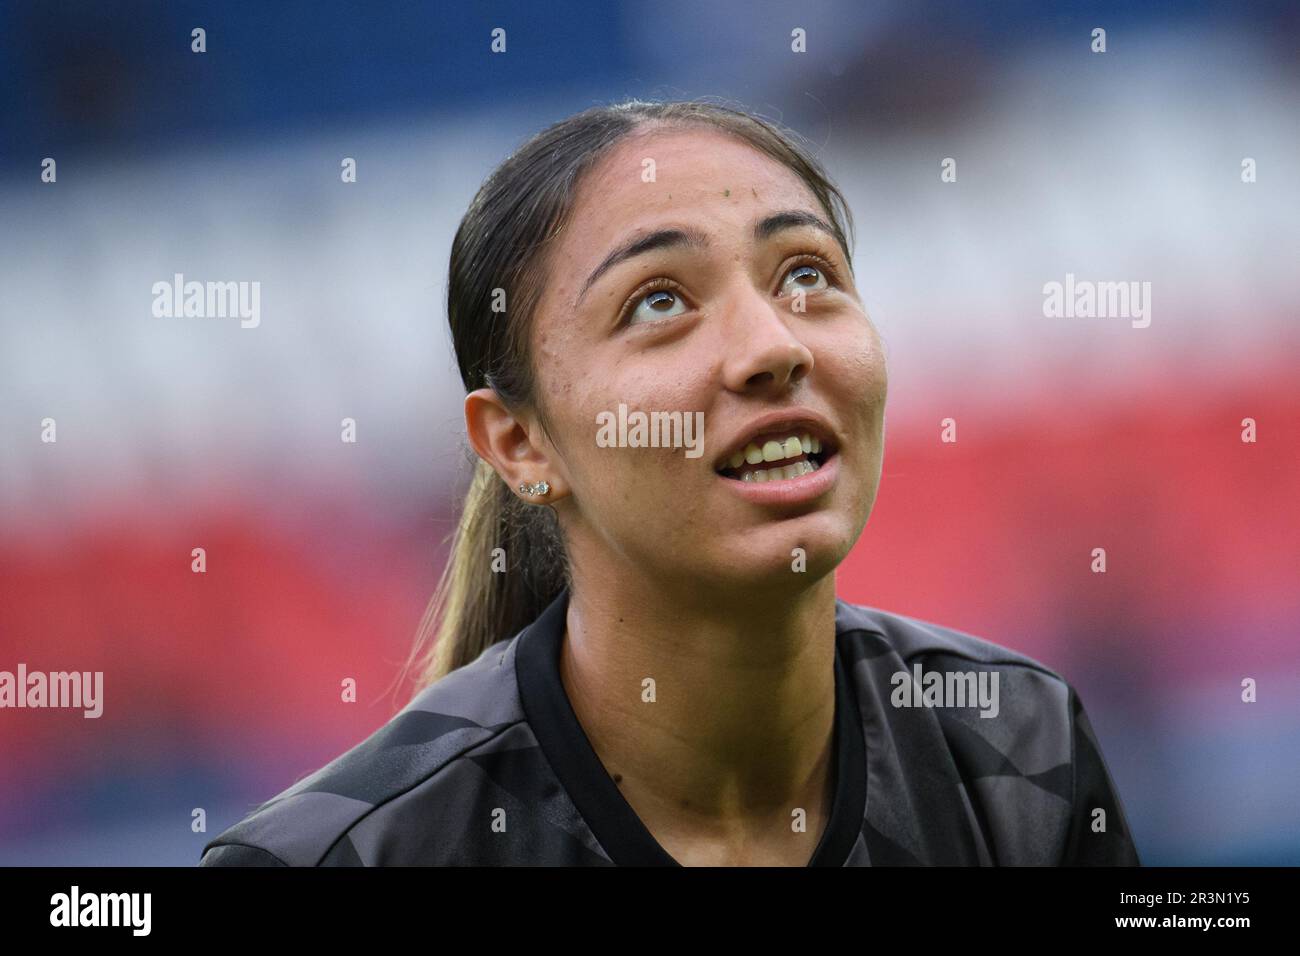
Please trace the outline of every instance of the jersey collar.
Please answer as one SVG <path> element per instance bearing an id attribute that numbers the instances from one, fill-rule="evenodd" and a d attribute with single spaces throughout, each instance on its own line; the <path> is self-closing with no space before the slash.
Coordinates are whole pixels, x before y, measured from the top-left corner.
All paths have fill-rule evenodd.
<path id="1" fill-rule="evenodd" d="M 535 621 L 518 635 L 516 670 L 521 701 L 527 720 L 561 784 L 603 848 L 617 866 L 674 866 L 681 865 L 660 846 L 628 803 L 600 761 L 573 710 L 560 679 L 559 665 L 569 594 L 565 588 Z M 867 768 L 864 736 L 845 649 L 838 640 L 835 661 L 835 787 L 830 820 L 808 866 L 843 866 L 861 832 L 865 809 Z"/>

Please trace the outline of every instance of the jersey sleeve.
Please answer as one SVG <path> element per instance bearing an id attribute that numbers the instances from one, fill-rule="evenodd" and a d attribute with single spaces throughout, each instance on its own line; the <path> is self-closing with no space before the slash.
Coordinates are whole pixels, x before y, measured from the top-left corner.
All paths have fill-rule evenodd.
<path id="1" fill-rule="evenodd" d="M 240 867 L 263 866 L 287 866 L 287 864 L 271 853 L 263 849 L 244 844 L 221 844 L 209 848 L 202 856 L 198 866 L 236 866 Z"/>
<path id="2" fill-rule="evenodd" d="M 1071 816 L 1064 853 L 1059 865 L 1072 866 L 1141 866 L 1138 854 L 1121 800 L 1108 770 L 1097 739 L 1079 695 L 1071 685 L 1069 693 L 1070 727 L 1072 754 L 1072 797 Z M 1104 831 L 1101 816 L 1097 810 L 1104 811 Z"/>

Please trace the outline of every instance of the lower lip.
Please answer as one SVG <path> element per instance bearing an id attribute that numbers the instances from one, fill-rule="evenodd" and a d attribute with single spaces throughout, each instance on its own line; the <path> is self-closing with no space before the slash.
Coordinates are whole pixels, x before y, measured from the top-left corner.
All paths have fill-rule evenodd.
<path id="1" fill-rule="evenodd" d="M 736 480 L 719 475 L 718 479 L 743 498 L 760 505 L 795 505 L 815 500 L 826 493 L 834 485 L 838 472 L 840 454 L 836 451 L 817 470 L 791 479 L 771 480 L 763 482 Z"/>

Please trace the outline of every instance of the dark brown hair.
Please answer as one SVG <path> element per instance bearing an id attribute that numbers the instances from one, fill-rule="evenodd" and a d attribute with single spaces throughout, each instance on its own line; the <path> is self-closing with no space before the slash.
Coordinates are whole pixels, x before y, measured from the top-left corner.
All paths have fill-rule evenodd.
<path id="1" fill-rule="evenodd" d="M 799 135 L 742 110 L 700 100 L 663 102 L 627 101 L 588 109 L 542 130 L 513 152 L 483 183 L 459 225 L 451 247 L 447 309 L 458 366 L 467 392 L 490 386 L 510 409 L 532 409 L 546 428 L 529 346 L 532 317 L 550 272 L 549 245 L 571 215 L 573 199 L 583 177 L 612 146 L 631 134 L 656 128 L 700 126 L 733 135 L 788 167 L 807 185 L 826 212 L 847 261 L 851 264 L 852 218 L 844 198 Z M 485 460 L 477 461 L 446 566 L 422 620 L 406 668 L 417 667 L 416 691 L 477 658 L 489 645 L 512 636 L 535 619 L 570 581 L 566 552 L 553 508 L 523 503 Z M 494 549 L 503 562 L 505 571 L 493 570 Z M 504 311 L 492 308 L 504 298 Z"/>

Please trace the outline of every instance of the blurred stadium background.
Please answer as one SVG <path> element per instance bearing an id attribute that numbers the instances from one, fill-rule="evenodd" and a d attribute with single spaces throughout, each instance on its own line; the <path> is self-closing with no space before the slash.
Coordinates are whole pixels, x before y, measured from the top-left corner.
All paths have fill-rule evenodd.
<path id="1" fill-rule="evenodd" d="M 483 176 L 529 133 L 587 106 L 626 97 L 719 96 L 783 121 L 813 139 L 856 214 L 858 287 L 889 348 L 891 395 L 883 482 L 873 517 L 838 581 L 842 597 L 965 629 L 1035 656 L 1076 684 L 1099 734 L 1146 864 L 1300 864 L 1300 284 L 1300 43 L 1295 3 L 1074 4 L 1069 11 L 1036 3 L 656 2 L 4 4 L 0 15 L 0 669 L 104 670 L 106 712 L 0 710 L 0 864 L 196 864 L 202 844 L 251 808 L 377 729 L 407 697 L 391 686 L 434 585 L 468 468 L 444 307 L 447 252 L 455 227 Z M 174 275 L 261 282 L 261 324 L 153 318 L 150 287 Z M 1042 286 L 1065 278 L 1151 281 L 1153 320 L 1043 318 Z M 358 679 L 359 702 L 339 702 L 340 676 Z M 190 548 L 207 548 L 208 573 L 190 573 Z M 1108 549 L 1108 574 L 1089 572 L 1092 548 Z M 341 158 L 357 158 L 358 183 L 340 183 Z M 958 443 L 937 441 L 944 417 L 958 420 Z M 507 28 L 507 54 L 487 51 L 495 26 Z M 357 419 L 358 444 L 339 442 L 343 417 Z M 793 27 L 807 29 L 808 53 L 789 52 Z M 1089 52 L 1092 28 L 1106 28 L 1108 53 Z M 940 183 L 942 158 L 957 158 L 958 182 Z M 1242 678 L 1258 680 L 1259 702 L 1240 702 Z M 39 181 L 45 156 L 57 158 L 58 184 Z M 1243 417 L 1258 420 L 1258 443 L 1239 440 Z M 39 441 L 44 417 L 58 420 L 58 443 Z M 189 52 L 194 26 L 207 29 L 207 53 Z M 1257 160 L 1258 182 L 1241 182 L 1242 158 Z M 207 833 L 190 832 L 194 807 L 207 810 Z"/>

